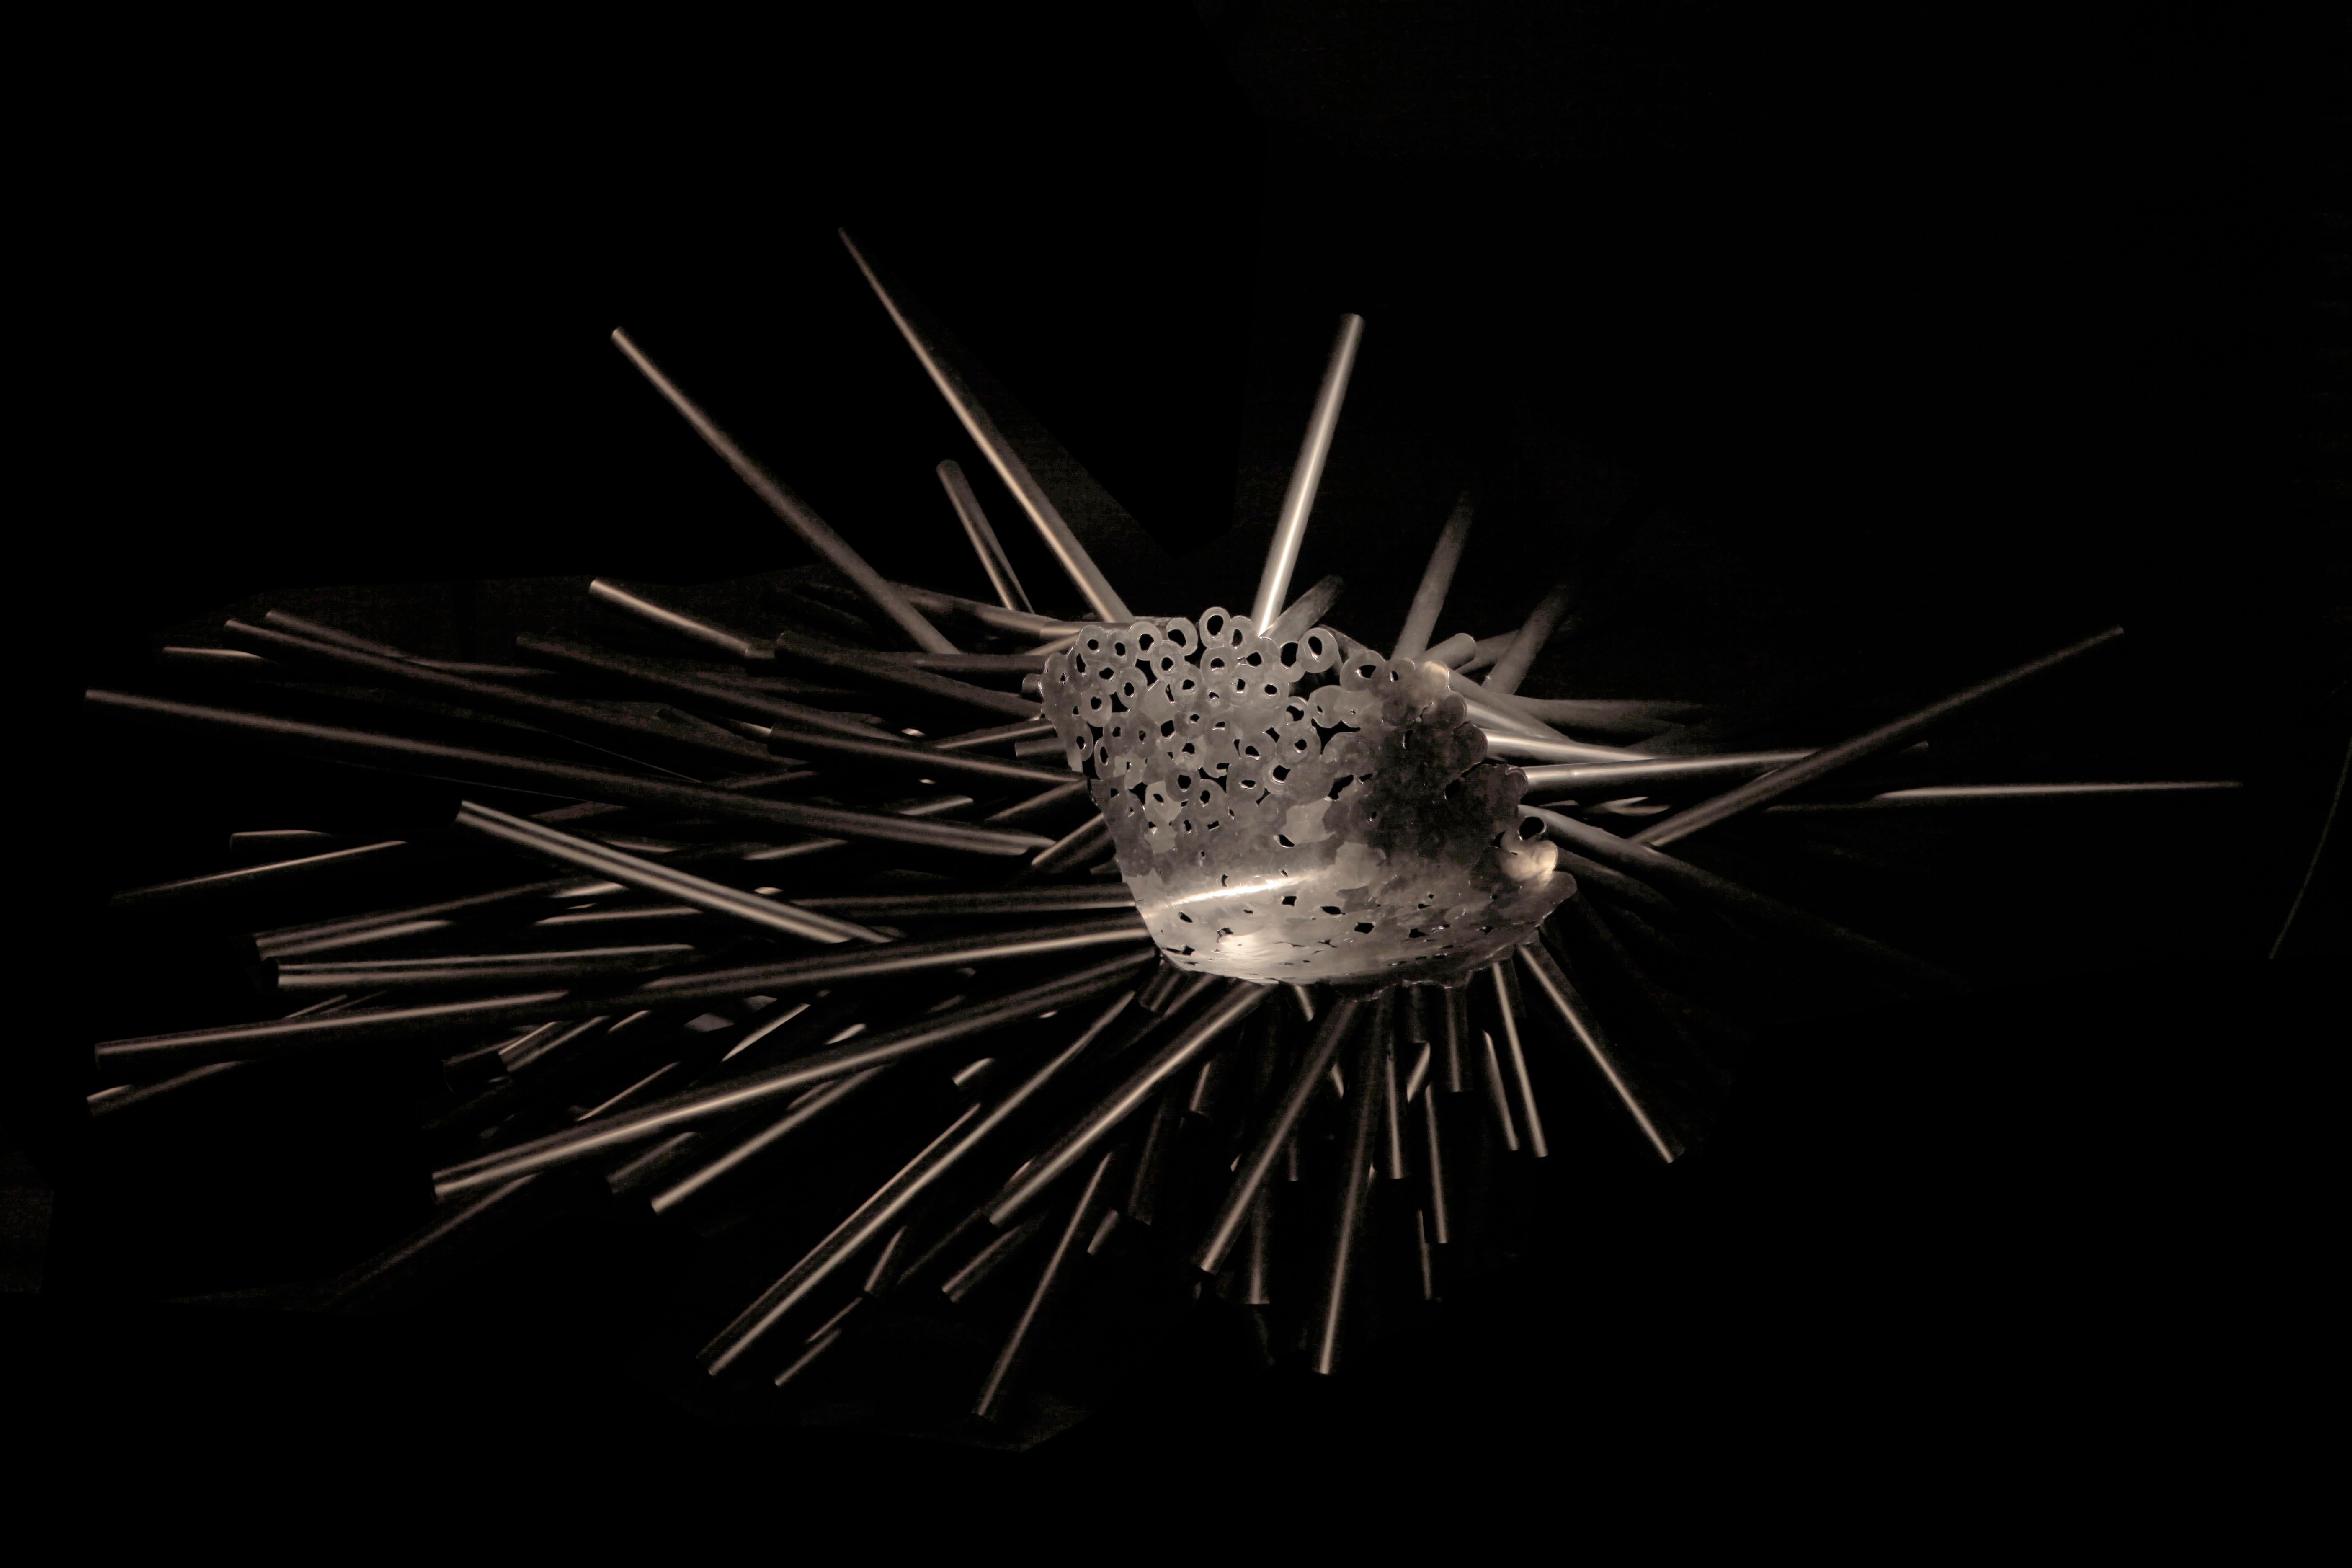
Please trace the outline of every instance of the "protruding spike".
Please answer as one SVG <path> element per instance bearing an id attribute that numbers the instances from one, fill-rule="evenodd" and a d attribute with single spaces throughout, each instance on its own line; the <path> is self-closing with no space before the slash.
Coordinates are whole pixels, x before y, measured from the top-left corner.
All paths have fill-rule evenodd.
<path id="1" fill-rule="evenodd" d="M 1523 1011 L 1515 971 L 1507 958 L 1491 966 L 1496 1016 L 1503 1028 L 1502 1053 L 1507 1074 L 1507 1086 L 1514 1093 L 1517 1121 L 1524 1130 L 1526 1144 L 1534 1158 L 1548 1158 L 1549 1146 L 1526 1058 L 1520 1023 Z"/>
<path id="2" fill-rule="evenodd" d="M 877 1191 L 703 1350 L 703 1358 L 711 1373 L 720 1372 L 861 1250 L 904 1217 L 910 1205 L 1059 1078 L 1129 1009 L 1131 993 L 1121 992 L 1095 1015 L 1077 1037 L 984 1110 L 980 1103 L 971 1105 L 889 1182 Z"/>
<path id="3" fill-rule="evenodd" d="M 1345 582 L 1340 576 L 1332 574 L 1319 580 L 1282 612 L 1273 624 L 1261 632 L 1262 640 L 1276 647 L 1297 638 L 1321 621 L 1344 591 Z"/>
<path id="4" fill-rule="evenodd" d="M 1489 666 L 1507 649 L 1516 637 L 1516 633 L 1475 639 L 1470 651 L 1458 660 L 1447 661 L 1455 674 L 1467 675 Z"/>
<path id="5" fill-rule="evenodd" d="M 1721 780 L 1752 778 L 1810 754 L 1802 751 L 1780 751 L 1664 759 L 1626 763 L 1565 763 L 1526 767 L 1530 797 L 1548 799 L 1558 794 L 1620 786 L 1664 786 L 1685 782 L 1706 784 Z"/>
<path id="6" fill-rule="evenodd" d="M 919 1019 L 878 1034 L 864 1035 L 761 1072 L 680 1092 L 607 1121 L 563 1131 L 446 1166 L 434 1173 L 436 1197 L 470 1191 L 521 1174 L 634 1145 L 673 1131 L 763 1106 L 1019 1022 L 1130 987 L 1138 961 L 1125 957 L 1076 972 L 1066 978 Z"/>
<path id="7" fill-rule="evenodd" d="M 997 1420 L 1003 1415 L 1014 1385 L 1013 1379 L 1025 1350 L 1066 1279 L 1072 1258 L 1080 1249 L 1105 1181 L 1119 1151 L 1115 1147 L 1100 1155 L 1074 1203 L 1053 1251 L 982 1385 L 972 1412 L 982 1420 Z"/>
<path id="8" fill-rule="evenodd" d="M 1276 1163 L 1295 1150 L 1294 1135 L 1310 1100 L 1347 1038 L 1363 1004 L 1360 997 L 1339 996 L 1324 1014 L 1311 1045 L 1251 1149 L 1236 1167 L 1235 1179 L 1192 1260 L 1203 1274 L 1217 1274 L 1246 1220 L 1258 1190 L 1265 1184 Z"/>
<path id="9" fill-rule="evenodd" d="M 1593 745 L 1565 739 L 1544 738 L 1490 724 L 1474 700 L 1465 698 L 1472 719 L 1486 730 L 1490 755 L 1549 763 L 1625 763 L 1654 760 L 1646 752 L 1621 748 Z"/>
<path id="10" fill-rule="evenodd" d="M 1490 690 L 1506 695 L 1514 694 L 1534 659 L 1557 631 L 1568 610 L 1576 584 L 1566 577 L 1559 580 L 1533 609 L 1514 637 L 1509 647 L 1496 660 L 1483 682 Z"/>
<path id="11" fill-rule="evenodd" d="M 1465 1092 L 1465 1061 L 1469 1053 L 1469 1023 L 1467 989 L 1464 987 L 1439 990 L 1438 999 L 1441 1004 L 1437 1080 L 1443 1091 L 1451 1094 Z"/>
<path id="12" fill-rule="evenodd" d="M 937 474 L 967 533 L 1003 607 L 1034 615 L 1034 607 L 1013 567 L 960 465 L 950 458 L 938 464 Z"/>
<path id="13" fill-rule="evenodd" d="M 1817 751 L 1799 761 L 1664 818 L 1633 836 L 1635 842 L 1661 848 L 1703 828 L 1744 813 L 1863 760 L 1907 745 L 1935 723 L 2122 637 L 2123 627 L 2115 626 L 2001 674 L 1841 743 Z"/>
<path id="14" fill-rule="evenodd" d="M 867 282 L 966 430 L 1024 510 L 1094 613 L 1107 622 L 1124 625 L 1135 618 L 1129 610 L 970 385 L 883 282 L 845 229 L 839 236 Z"/>
<path id="15" fill-rule="evenodd" d="M 1363 326 L 1361 316 L 1343 313 L 1278 518 L 1251 613 L 1252 625 L 1264 627 L 1276 620 L 1288 598 L 1288 589 L 1350 377 Z"/>
<path id="16" fill-rule="evenodd" d="M 963 616 L 989 629 L 1017 637 L 1039 637 L 1049 640 L 1034 651 L 1041 655 L 1056 649 L 1080 628 L 1080 624 L 971 600 L 904 583 L 893 584 L 910 602 L 929 614 Z"/>
<path id="17" fill-rule="evenodd" d="M 1534 660 L 1558 631 L 1584 592 L 1607 567 L 1655 510 L 1655 496 L 1637 491 L 1625 499 L 1577 548 L 1566 570 L 1506 646 L 1493 655 L 1495 665 L 1486 679 L 1489 690 L 1504 695 L 1514 694 Z"/>
<path id="18" fill-rule="evenodd" d="M 590 596 L 615 609 L 743 662 L 773 663 L 773 649 L 757 639 L 741 635 L 663 603 L 639 590 L 600 577 L 590 582 Z"/>
<path id="19" fill-rule="evenodd" d="M 1450 1244 L 1452 1233 L 1443 1131 L 1437 1095 L 1432 1091 L 1419 1100 L 1423 1133 L 1422 1145 L 1423 1179 L 1431 1233 L 1429 1239 L 1441 1246 Z"/>
<path id="20" fill-rule="evenodd" d="M 1381 1095 L 1368 1090 L 1380 1071 L 1387 1043 L 1381 1030 L 1367 1030 L 1360 1042 L 1355 1058 L 1355 1081 L 1364 1089 L 1349 1103 L 1337 1175 L 1336 1212 L 1320 1297 L 1308 1327 L 1307 1364 L 1317 1373 L 1328 1376 L 1337 1370 L 1345 1336 L 1346 1311 L 1365 1237 L 1365 1211 L 1374 1144 L 1381 1116 Z"/>
<path id="21" fill-rule="evenodd" d="M 909 604 L 812 509 L 754 459 L 662 373 L 620 328 L 611 333 L 615 346 L 786 525 L 856 586 L 860 593 L 920 647 L 932 652 L 954 652 L 956 647 Z"/>
<path id="22" fill-rule="evenodd" d="M 1841 814 L 1974 804 L 1986 805 L 2068 802 L 2085 804 L 2210 795 L 2243 788 L 2242 781 L 2210 780 L 2202 781 L 2098 783 L 2056 783 L 1926 786 L 1886 791 L 1859 800 L 1785 804 L 1765 806 L 1763 815 L 1802 814 Z"/>
<path id="23" fill-rule="evenodd" d="M 1443 527 L 1412 601 L 1391 656 L 1391 660 L 1420 659 L 1429 655 L 1429 639 L 1446 599 L 1473 522 L 1475 502 L 1475 489 L 1465 486 Z"/>
<path id="24" fill-rule="evenodd" d="M 1012 1224 L 1062 1174 L 1093 1152 L 1163 1084 L 1195 1062 L 1266 998 L 1268 987 L 1238 981 L 1230 983 L 1228 992 L 1077 1121 L 1056 1142 L 1010 1182 L 989 1211 L 990 1223 L 1001 1228 Z"/>
<path id="25" fill-rule="evenodd" d="M 1746 922 L 1889 973 L 1908 988 L 1926 994 L 1946 994 L 1964 988 L 1961 980 L 1938 967 L 1684 860 L 1574 818 L 1538 807 L 1523 805 L 1522 810 L 1543 823 L 1549 837 L 1605 867 L 1680 897 L 1712 905 Z"/>
<path id="26" fill-rule="evenodd" d="M 1511 1110 L 1508 1092 L 1491 1032 L 1481 1030 L 1477 1058 L 1490 1113 L 1494 1119 L 1497 1135 L 1507 1152 L 1517 1152 L 1521 1145 Z"/>
<path id="27" fill-rule="evenodd" d="M 1683 1119 L 1674 1115 L 1655 1087 L 1642 1080 L 1630 1062 L 1602 1029 L 1597 1017 L 1550 954 L 1537 942 L 1517 948 L 1518 957 L 1558 1016 L 1601 1070 L 1660 1158 L 1671 1163 L 1685 1152 L 1686 1145 L 1675 1124 Z"/>
<path id="28" fill-rule="evenodd" d="M 460 802 L 455 826 L 507 843 L 544 858 L 594 872 L 612 880 L 763 930 L 830 944 L 854 941 L 878 944 L 890 940 L 876 931 L 846 920 L 805 910 L 781 900 L 752 895 L 673 867 L 665 867 L 598 842 L 470 802 Z"/>

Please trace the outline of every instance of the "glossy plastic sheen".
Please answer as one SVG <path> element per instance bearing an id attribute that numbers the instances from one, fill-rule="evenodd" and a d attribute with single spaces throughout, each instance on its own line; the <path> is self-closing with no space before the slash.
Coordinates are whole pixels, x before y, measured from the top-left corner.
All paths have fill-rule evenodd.
<path id="1" fill-rule="evenodd" d="M 1155 940 L 1176 964 L 1241 979 L 1380 987 L 1404 981 L 1454 983 L 1525 939 L 1575 887 L 1549 847 L 1522 828 L 1523 772 L 1486 759 L 1486 740 L 1438 666 L 1387 660 L 1319 626 L 1281 644 L 1261 641 L 1248 619 L 1212 607 L 1195 622 L 1181 618 L 1083 627 L 1069 651 L 1046 659 L 1046 712 L 1108 824 L 1119 866 Z"/>

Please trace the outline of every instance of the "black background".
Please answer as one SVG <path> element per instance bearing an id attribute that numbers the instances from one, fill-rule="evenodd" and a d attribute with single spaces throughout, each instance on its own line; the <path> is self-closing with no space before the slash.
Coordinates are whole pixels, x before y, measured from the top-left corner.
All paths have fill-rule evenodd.
<path id="1" fill-rule="evenodd" d="M 1886 1438 L 1881 1460 L 1990 1426 L 2012 1453 L 2106 1448 L 2134 1420 L 2201 1442 L 2210 1410 L 2297 1375 L 2267 1350 L 2233 1383 L 2215 1360 L 2289 1300 L 2311 1192 L 2284 1131 L 2319 1041 L 2266 952 L 2316 833 L 2343 730 L 2343 38 L 2207 12 L 1775 19 L 1737 6 L 1234 5 L 770 25 L 577 26 L 526 37 L 393 26 L 294 40 L 206 31 L 115 47 L 53 135 L 45 319 L 59 345 L 37 541 L 51 694 L 131 667 L 152 630 L 262 589 L 598 572 L 681 584 L 791 563 L 798 549 L 640 384 L 604 340 L 622 324 L 895 576 L 980 586 L 928 470 L 963 444 L 838 248 L 836 225 L 869 243 L 1157 536 L 1185 552 L 1195 596 L 1245 600 L 1336 313 L 1367 317 L 1365 348 L 1301 574 L 1348 573 L 1347 623 L 1385 638 L 1453 491 L 1475 471 L 1492 496 L 1456 595 L 1461 626 L 1490 636 L 1526 614 L 1557 559 L 1634 488 L 1662 510 L 1529 689 L 1725 700 L 1820 691 L 1923 696 L 2120 620 L 2135 662 L 2081 719 L 2113 767 L 2209 774 L 2221 739 L 2264 809 L 2142 847 L 2185 895 L 2168 941 L 2149 919 L 2080 974 L 1937 1014 L 1848 1018 L 1787 1042 L 1706 1159 L 1591 1198 L 1591 1230 L 1335 1391 L 1174 1372 L 1038 1458 L 1157 1488 L 1186 1453 L 1490 1460 L 1505 1507 L 1534 1502 L 1509 1454 L 1551 1476 L 1593 1454 L 1768 1463 L 1801 1430 Z M 462 1433 L 495 1420 L 509 1454 L 733 1454 L 732 1462 L 985 1471 L 1000 1460 L 866 1442 L 716 1436 L 549 1348 L 457 1346 L 312 1322 L 91 1306 L 49 1311 L 28 1337 L 55 1433 L 111 1432 L 136 1451 L 225 1422 L 286 1460 L 288 1432 L 476 1468 Z"/>

